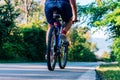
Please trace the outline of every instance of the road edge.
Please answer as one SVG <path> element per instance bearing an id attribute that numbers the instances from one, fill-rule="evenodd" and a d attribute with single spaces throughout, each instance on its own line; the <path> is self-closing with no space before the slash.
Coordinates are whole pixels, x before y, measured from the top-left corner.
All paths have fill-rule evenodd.
<path id="1" fill-rule="evenodd" d="M 96 80 L 96 71 L 94 70 L 88 70 L 88 71 L 78 78 L 77 80 Z"/>
<path id="2" fill-rule="evenodd" d="M 81 76 L 77 79 L 75 80 L 101 80 L 100 76 L 96 70 L 96 68 L 100 66 L 101 62 L 93 69 L 91 69 L 86 72 Z"/>

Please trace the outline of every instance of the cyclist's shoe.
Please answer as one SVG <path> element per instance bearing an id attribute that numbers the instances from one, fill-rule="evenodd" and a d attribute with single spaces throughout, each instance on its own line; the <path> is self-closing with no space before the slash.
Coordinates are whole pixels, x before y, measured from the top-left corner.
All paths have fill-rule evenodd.
<path id="1" fill-rule="evenodd" d="M 67 38 L 65 34 L 61 34 L 61 36 L 60 36 L 63 41 L 63 45 L 67 45 L 68 47 L 69 43 L 69 40 L 68 42 Z"/>
<path id="2" fill-rule="evenodd" d="M 67 38 L 65 34 L 61 34 L 61 38 L 63 41 L 67 41 Z"/>

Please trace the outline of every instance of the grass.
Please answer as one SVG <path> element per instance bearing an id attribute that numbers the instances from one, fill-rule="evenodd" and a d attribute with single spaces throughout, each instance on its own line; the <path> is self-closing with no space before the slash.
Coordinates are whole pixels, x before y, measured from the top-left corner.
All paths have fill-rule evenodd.
<path id="1" fill-rule="evenodd" d="M 120 80 L 120 64 L 103 64 L 99 66 L 99 68 L 98 66 L 96 70 L 99 75 L 101 79 L 102 80 Z"/>

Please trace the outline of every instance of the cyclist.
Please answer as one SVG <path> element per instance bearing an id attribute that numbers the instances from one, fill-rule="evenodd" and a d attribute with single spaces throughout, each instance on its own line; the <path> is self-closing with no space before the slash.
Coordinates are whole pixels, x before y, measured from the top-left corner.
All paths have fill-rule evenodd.
<path id="1" fill-rule="evenodd" d="M 53 15 L 53 11 L 55 7 L 56 8 L 58 9 L 60 13 L 59 13 L 61 16 L 63 21 L 66 22 L 66 26 L 63 28 L 62 32 L 61 37 L 64 42 L 68 42 L 67 37 L 66 39 L 66 34 L 70 28 L 73 22 L 75 22 L 77 19 L 77 11 L 76 4 L 76 0 L 45 0 L 45 13 L 48 24 L 48 28 L 46 36 L 46 45 L 48 40 L 47 38 L 48 34 L 48 33 L 50 29 L 50 27 L 54 25 Z"/>

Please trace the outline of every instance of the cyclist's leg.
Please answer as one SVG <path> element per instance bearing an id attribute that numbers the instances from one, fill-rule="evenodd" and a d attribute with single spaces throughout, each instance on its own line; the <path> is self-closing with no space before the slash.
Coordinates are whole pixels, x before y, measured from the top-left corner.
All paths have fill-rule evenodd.
<path id="1" fill-rule="evenodd" d="M 72 17 L 69 21 L 70 22 L 67 22 L 66 26 L 63 28 L 62 32 L 61 37 L 65 44 L 67 43 L 69 46 L 69 42 L 66 36 L 67 33 L 71 27 L 72 23 Z"/>
<path id="2" fill-rule="evenodd" d="M 45 4 L 45 8 L 44 12 L 45 10 L 45 15 L 48 23 L 48 27 L 46 35 L 46 45 L 48 41 L 48 33 L 50 29 L 51 26 L 53 26 L 53 8 L 55 7 L 54 3 L 56 2 L 51 1 L 47 1 Z"/>
<path id="3" fill-rule="evenodd" d="M 46 44 L 49 44 L 47 43 L 48 41 L 48 35 L 50 28 L 52 25 L 48 23 L 48 27 L 46 35 Z"/>
<path id="4" fill-rule="evenodd" d="M 67 33 L 70 28 L 72 24 L 72 9 L 70 3 L 64 2 L 63 2 L 61 6 L 62 11 L 61 9 L 62 12 L 61 13 L 63 21 L 65 21 L 67 23 L 63 30 Z"/>
<path id="5" fill-rule="evenodd" d="M 66 24 L 66 25 L 63 30 L 62 33 L 66 35 L 67 31 L 68 32 L 72 25 L 72 18 L 70 18 L 70 19 Z"/>
<path id="6" fill-rule="evenodd" d="M 64 40 L 68 39 L 66 38 L 66 34 L 71 27 L 72 23 L 72 9 L 70 3 L 65 2 L 61 2 L 60 4 L 59 2 L 59 6 L 60 8 L 61 14 L 63 21 L 67 22 L 66 23 L 66 26 L 64 28 L 62 32 L 63 38 Z"/>

